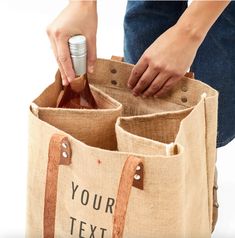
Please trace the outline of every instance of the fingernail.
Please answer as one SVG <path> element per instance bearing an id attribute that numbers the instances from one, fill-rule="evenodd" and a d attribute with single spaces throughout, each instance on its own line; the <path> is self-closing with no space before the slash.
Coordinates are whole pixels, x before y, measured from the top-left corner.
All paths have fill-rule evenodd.
<path id="1" fill-rule="evenodd" d="M 60 77 L 62 78 L 62 85 L 65 86 L 68 84 L 67 78 L 64 76 Z"/>
<path id="2" fill-rule="evenodd" d="M 93 73 L 94 71 L 94 66 L 88 66 L 88 71 L 89 73 Z"/>
<path id="3" fill-rule="evenodd" d="M 62 82 L 63 86 L 66 86 L 67 82 L 65 79 L 62 79 Z"/>
<path id="4" fill-rule="evenodd" d="M 69 77 L 68 76 L 68 81 L 71 82 L 73 81 L 73 78 Z"/>
<path id="5" fill-rule="evenodd" d="M 127 86 L 130 90 L 132 87 L 128 82 Z"/>

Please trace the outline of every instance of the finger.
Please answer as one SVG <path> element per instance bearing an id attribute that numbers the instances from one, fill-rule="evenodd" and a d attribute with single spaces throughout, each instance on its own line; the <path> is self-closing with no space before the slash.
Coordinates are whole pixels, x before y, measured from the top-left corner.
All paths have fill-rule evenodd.
<path id="1" fill-rule="evenodd" d="M 73 67 L 71 58 L 68 43 L 68 38 L 64 37 L 62 39 L 62 37 L 56 40 L 55 40 L 57 52 L 57 60 L 61 65 L 67 78 L 68 78 L 68 81 L 71 82 L 73 81 L 75 77 L 75 73 Z"/>
<path id="2" fill-rule="evenodd" d="M 62 82 L 63 86 L 67 86 L 69 83 L 65 73 L 61 64 L 59 61 L 57 61 L 61 76 L 62 80 Z M 58 56 L 56 46 L 56 45 L 53 38 L 50 38 L 51 46 L 53 52 L 57 60 Z"/>
<path id="3" fill-rule="evenodd" d="M 151 84 L 146 90 L 143 94 L 143 97 L 149 97 L 155 95 L 162 87 L 169 78 L 169 75 L 165 73 L 161 72 L 161 74 L 160 72 L 154 80 L 153 80 Z"/>
<path id="4" fill-rule="evenodd" d="M 65 86 L 69 85 L 69 81 L 66 75 L 60 62 L 58 62 L 59 69 L 61 74 L 62 82 L 63 86 Z"/>
<path id="5" fill-rule="evenodd" d="M 166 95 L 170 93 L 169 92 L 173 87 L 180 79 L 180 77 L 171 77 L 163 86 L 154 96 L 155 97 L 161 97 L 168 96 Z"/>
<path id="6" fill-rule="evenodd" d="M 151 82 L 153 81 L 156 76 L 156 72 L 151 70 L 151 69 L 149 66 L 142 75 L 133 89 L 133 92 L 134 96 L 137 96 L 143 92 L 146 88 L 150 86 Z"/>
<path id="7" fill-rule="evenodd" d="M 131 72 L 131 74 L 128 80 L 128 85 L 127 83 L 128 88 L 133 89 L 142 75 L 148 67 L 148 65 L 147 61 L 143 60 L 142 57 L 141 57 L 139 61 L 137 63 L 133 68 Z"/>
<path id="8" fill-rule="evenodd" d="M 96 49 L 96 37 L 91 37 L 93 38 L 87 38 L 87 51 L 88 49 L 87 62 L 88 60 L 87 64 L 87 68 L 89 73 L 93 73 L 94 69 L 94 67 L 96 60 L 97 56 Z"/>

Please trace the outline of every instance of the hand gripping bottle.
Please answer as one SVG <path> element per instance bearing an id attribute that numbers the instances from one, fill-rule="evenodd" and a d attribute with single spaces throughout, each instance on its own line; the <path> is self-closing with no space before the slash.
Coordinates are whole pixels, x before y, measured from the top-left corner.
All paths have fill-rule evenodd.
<path id="1" fill-rule="evenodd" d="M 97 105 L 95 100 L 91 92 L 88 81 L 86 72 L 87 66 L 86 68 L 87 49 L 86 44 L 86 40 L 85 36 L 80 35 L 76 35 L 69 39 L 69 44 L 70 52 L 74 70 L 76 75 L 76 79 L 67 86 L 65 87 L 63 92 L 60 96 L 57 101 L 57 107 L 64 108 L 70 108 L 83 109 L 81 108 L 90 109 L 97 109 Z"/>

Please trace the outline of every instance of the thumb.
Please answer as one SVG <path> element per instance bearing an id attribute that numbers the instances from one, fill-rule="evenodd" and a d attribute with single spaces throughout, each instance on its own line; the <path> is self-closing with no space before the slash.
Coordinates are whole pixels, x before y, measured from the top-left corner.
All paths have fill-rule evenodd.
<path id="1" fill-rule="evenodd" d="M 96 49 L 96 37 L 92 37 L 94 38 L 88 39 L 87 44 L 88 51 L 87 60 L 88 61 L 87 64 L 87 68 L 89 73 L 93 73 L 94 69 L 94 66 L 97 58 Z"/>

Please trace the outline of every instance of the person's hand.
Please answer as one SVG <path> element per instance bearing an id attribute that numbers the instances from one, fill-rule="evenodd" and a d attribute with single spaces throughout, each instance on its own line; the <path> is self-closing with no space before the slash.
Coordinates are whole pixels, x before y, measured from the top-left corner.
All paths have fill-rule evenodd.
<path id="1" fill-rule="evenodd" d="M 69 50 L 68 41 L 70 37 L 76 35 L 81 34 L 85 36 L 87 40 L 88 56 L 87 55 L 88 68 L 88 72 L 92 73 L 94 65 L 96 58 L 96 43 L 97 21 L 97 17 L 96 2 L 94 1 L 89 2 L 75 1 L 71 1 L 68 5 L 51 24 L 47 27 L 47 32 L 51 43 L 52 49 L 57 60 L 61 74 L 62 80 L 63 85 L 68 85 L 75 77 L 75 73 L 73 68 Z"/>
<path id="2" fill-rule="evenodd" d="M 200 45 L 201 41 L 200 37 L 193 36 L 182 30 L 175 25 L 169 29 L 158 38 L 153 43 L 144 53 L 132 70 L 127 86 L 132 90 L 134 96 L 138 96 L 142 94 L 143 97 L 147 97 L 152 96 L 160 97 L 165 96 L 172 86 L 178 82 L 187 71 L 191 65 L 195 57 L 197 50 Z"/>

